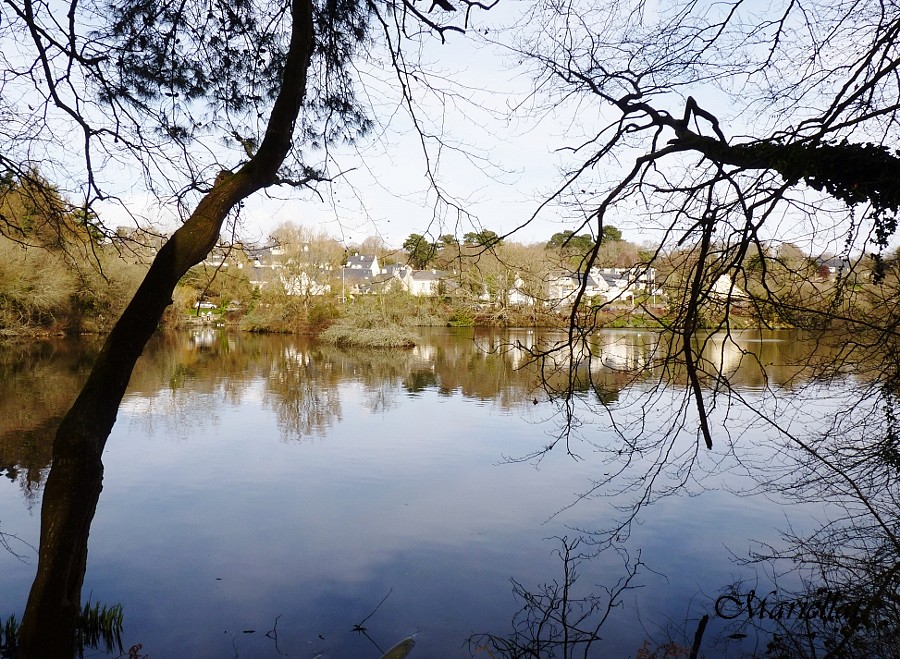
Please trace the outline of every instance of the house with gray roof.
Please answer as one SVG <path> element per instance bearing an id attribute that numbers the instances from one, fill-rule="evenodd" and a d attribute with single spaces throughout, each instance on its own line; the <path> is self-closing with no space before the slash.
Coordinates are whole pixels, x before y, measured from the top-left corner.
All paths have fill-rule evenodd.
<path id="1" fill-rule="evenodd" d="M 381 274 L 381 269 L 379 264 L 377 255 L 362 255 L 355 253 L 348 257 L 345 269 L 355 271 L 368 271 L 370 276 Z"/>

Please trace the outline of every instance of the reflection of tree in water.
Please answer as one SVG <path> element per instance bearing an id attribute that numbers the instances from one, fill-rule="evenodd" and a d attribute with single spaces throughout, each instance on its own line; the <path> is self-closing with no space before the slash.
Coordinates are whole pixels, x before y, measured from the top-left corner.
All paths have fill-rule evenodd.
<path id="1" fill-rule="evenodd" d="M 433 347 L 430 366 L 435 376 L 436 386 L 441 393 L 447 394 L 457 391 L 465 397 L 492 402 L 502 409 L 515 409 L 531 401 L 538 382 L 536 372 L 520 362 L 520 351 L 505 349 L 501 338 L 508 335 L 504 332 L 484 332 L 477 330 L 471 336 L 467 335 L 464 341 L 450 340 L 439 341 Z"/>
<path id="2" fill-rule="evenodd" d="M 493 401 L 504 410 L 520 407 L 528 401 L 537 381 L 534 371 L 526 369 L 514 370 L 509 355 L 480 351 L 469 336 L 435 332 L 426 335 L 419 346 L 411 350 L 345 350 L 330 346 L 320 346 L 321 354 L 345 380 L 359 383 L 364 389 L 368 410 L 383 411 L 395 405 L 395 398 L 403 392 L 412 395 L 431 389 L 445 394 L 458 390 L 464 397 Z"/>
<path id="3" fill-rule="evenodd" d="M 278 347 L 275 342 L 260 341 L 259 337 L 210 331 L 205 335 L 190 333 L 162 333 L 155 335 L 135 367 L 123 407 L 131 411 L 130 423 L 141 425 L 149 433 L 156 433 L 159 424 L 165 434 L 183 436 L 187 428 L 201 428 L 210 423 L 216 423 L 222 402 L 238 406 L 245 397 L 254 381 L 264 377 L 271 354 Z"/>
<path id="4" fill-rule="evenodd" d="M 279 354 L 273 359 L 266 382 L 266 402 L 275 412 L 284 438 L 288 440 L 298 440 L 304 436 L 321 434 L 336 421 L 341 420 L 341 405 L 338 390 L 339 375 L 319 351 L 302 344 L 284 345 Z"/>
<path id="5" fill-rule="evenodd" d="M 820 385 L 797 401 L 804 408 L 793 427 L 783 424 L 790 441 L 771 448 L 775 458 L 757 467 L 753 476 L 757 491 L 793 504 L 823 504 L 826 518 L 810 530 L 783 529 L 781 546 L 765 546 L 755 551 L 745 562 L 766 568 L 770 574 L 794 574 L 801 582 L 800 587 L 776 588 L 750 596 L 751 587 L 734 584 L 722 596 L 740 592 L 742 607 L 732 621 L 741 633 L 756 632 L 767 641 L 767 657 L 900 657 L 900 518 L 897 513 L 900 495 L 894 391 L 889 383 L 835 381 L 831 386 Z M 794 426 L 803 430 L 803 436 L 796 436 Z"/>
<path id="6" fill-rule="evenodd" d="M 838 329 L 816 335 L 791 332 L 778 341 L 768 335 L 743 332 L 696 335 L 693 365 L 705 408 L 697 411 L 688 369 L 678 352 L 678 337 L 660 337 L 645 369 L 598 368 L 607 334 L 596 335 L 555 352 L 547 346 L 544 382 L 549 394 L 559 400 L 562 424 L 559 439 L 575 455 L 581 442 L 603 461 L 602 477 L 588 484 L 581 499 L 628 494 L 631 498 L 616 521 L 592 536 L 599 550 L 609 550 L 628 535 L 643 508 L 665 496 L 721 488 L 739 495 L 759 495 L 797 507 L 804 525 L 785 528 L 780 541 L 762 547 L 740 562 L 780 578 L 770 586 L 734 584 L 711 597 L 702 613 L 716 619 L 716 596 L 740 611 L 728 628 L 705 639 L 703 647 L 738 655 L 750 642 L 771 657 L 895 657 L 900 647 L 900 523 L 897 512 L 900 495 L 900 444 L 895 407 L 898 362 L 890 340 L 857 334 L 849 341 L 846 332 Z M 704 450 L 698 419 L 704 413 L 715 442 L 711 450 Z M 614 380 L 620 395 L 613 401 L 584 393 L 603 390 Z M 809 505 L 822 509 L 823 520 L 810 521 Z M 599 425 L 606 431 L 598 441 L 590 431 Z M 537 459 L 553 445 L 523 457 Z M 683 629 L 679 637 L 689 638 L 691 630 Z"/>
<path id="7" fill-rule="evenodd" d="M 340 382 L 357 382 L 364 388 L 367 407 L 374 411 L 389 409 L 403 392 L 411 395 L 433 390 L 492 402 L 502 409 L 521 408 L 535 399 L 536 372 L 527 366 L 525 349 L 538 345 L 548 334 L 538 332 L 512 334 L 512 340 L 503 343 L 504 332 L 426 333 L 420 346 L 408 351 L 347 351 L 329 346 L 317 346 L 305 338 L 210 331 L 203 335 L 188 333 L 160 333 L 152 339 L 131 376 L 126 407 L 132 411 L 131 422 L 141 424 L 151 431 L 162 422 L 165 432 L 214 423 L 222 402 L 240 405 L 254 385 L 264 382 L 266 404 L 276 413 L 286 438 L 318 433 L 341 418 Z M 6 346 L 0 354 L 0 467 L 6 477 L 19 482 L 26 493 L 38 489 L 50 460 L 49 439 L 97 353 L 96 341 L 71 339 Z M 608 406 L 622 406 L 621 391 L 667 376 L 682 378 L 677 369 L 666 374 L 651 361 L 660 350 L 658 336 L 650 332 L 612 332 L 593 336 L 591 359 L 582 359 L 572 371 L 574 392 L 593 396 L 581 399 Z M 731 351 L 732 377 L 749 386 L 765 386 L 760 369 L 746 352 L 751 350 L 762 364 L 797 364 L 767 369 L 768 381 L 798 386 L 814 374 L 807 350 L 799 341 L 753 340 L 752 335 L 725 345 Z M 544 373 L 546 383 L 560 387 L 570 374 L 564 362 Z"/>
<path id="8" fill-rule="evenodd" d="M 411 394 L 416 394 L 424 391 L 428 389 L 437 389 L 439 381 L 438 377 L 435 371 L 430 369 L 413 369 L 407 376 L 403 384 L 404 388 Z"/>
<path id="9" fill-rule="evenodd" d="M 599 478 L 584 494 L 591 497 L 611 486 L 634 492 L 636 508 L 682 487 L 685 464 L 691 473 L 743 470 L 732 490 L 829 504 L 830 521 L 813 533 L 786 535 L 783 543 L 751 558 L 771 563 L 778 572 L 784 562 L 803 569 L 805 588 L 778 590 L 780 600 L 799 601 L 823 588 L 848 600 L 866 603 L 857 623 L 819 619 L 745 620 L 735 634 L 758 628 L 773 645 L 771 656 L 812 656 L 809 648 L 823 649 L 828 638 L 835 656 L 891 656 L 885 648 L 895 641 L 898 562 L 897 509 L 899 452 L 894 390 L 887 381 L 867 376 L 867 361 L 851 379 L 840 358 L 842 348 L 800 341 L 797 334 L 759 335 L 748 332 L 704 341 L 702 382 L 732 404 L 710 408 L 711 418 L 720 424 L 715 455 L 699 453 L 694 438 L 676 433 L 692 423 L 683 402 L 669 385 L 686 383 L 684 370 L 665 359 L 672 348 L 654 333 L 612 332 L 592 335 L 586 359 L 557 362 L 558 369 L 546 372 L 545 384 L 572 382 L 572 406 L 617 412 L 617 430 L 632 441 L 628 452 L 620 444 L 593 442 L 598 458 L 608 460 L 610 479 Z M 188 334 L 156 336 L 135 369 L 128 394 L 132 410 L 162 411 L 146 417 L 171 423 L 203 424 L 223 401 L 238 403 L 262 390 L 264 404 L 275 413 L 286 438 L 298 438 L 321 432 L 341 419 L 341 385 L 352 383 L 362 387 L 369 410 L 395 403 L 401 395 L 457 392 L 504 408 L 531 407 L 536 376 L 516 350 L 487 351 L 469 335 L 434 334 L 410 351 L 346 351 L 293 337 L 233 335 L 222 332 L 198 342 Z M 0 448 L 7 476 L 33 488 L 49 460 L 49 447 L 33 440 L 48 436 L 92 359 L 92 347 L 68 342 L 6 348 L 0 358 L 2 397 Z M 630 516 L 601 531 L 627 540 Z M 636 435 L 648 426 L 628 426 L 627 415 L 635 419 L 652 418 L 661 429 Z M 735 440 L 748 432 L 755 444 L 742 446 Z M 660 461 L 660 448 L 675 448 Z M 804 632 L 809 627 L 816 631 L 815 642 Z M 529 345 L 541 345 L 538 332 Z M 652 487 L 647 488 L 647 473 L 653 474 Z M 887 373 L 877 362 L 875 372 Z M 585 425 L 573 431 L 588 433 Z"/>
<path id="10" fill-rule="evenodd" d="M 784 529 L 781 546 L 766 546 L 751 554 L 748 563 L 765 566 L 772 575 L 792 572 L 802 580 L 802 587 L 777 590 L 766 606 L 757 606 L 756 617 L 740 616 L 743 622 L 761 632 L 768 641 L 769 657 L 896 657 L 900 651 L 900 516 L 900 472 L 897 458 L 898 432 L 895 408 L 897 362 L 892 360 L 890 342 L 869 343 L 860 335 L 851 343 L 842 335 L 830 351 L 821 350 L 814 365 L 814 385 L 798 389 L 789 411 L 790 421 L 778 417 L 775 409 L 762 410 L 761 416 L 781 430 L 780 440 L 769 448 L 775 458 L 755 466 L 754 479 L 756 491 L 792 504 L 822 504 L 827 518 L 810 530 Z M 868 343 L 867 355 L 856 355 L 852 371 L 847 360 L 848 344 L 858 349 Z M 795 605 L 792 615 L 786 615 L 792 601 Z"/>
<path id="11" fill-rule="evenodd" d="M 34 502 L 45 477 L 51 458 L 52 438 L 65 411 L 70 407 L 92 364 L 99 346 L 92 339 L 71 339 L 67 340 L 49 340 L 7 345 L 0 352 L 0 473 L 12 481 L 18 482 L 27 500 Z"/>
<path id="12" fill-rule="evenodd" d="M 320 346 L 323 357 L 341 377 L 341 382 L 357 382 L 363 389 L 364 406 L 372 413 L 386 412 L 395 406 L 397 394 L 401 391 L 401 383 L 411 367 L 412 354 L 407 350 L 383 349 L 355 349 L 351 351 L 336 347 Z"/>
<path id="13" fill-rule="evenodd" d="M 633 561 L 623 550 L 621 556 L 624 566 L 624 574 L 614 586 L 597 591 L 587 592 L 577 586 L 580 566 L 591 557 L 580 553 L 581 538 L 572 539 L 555 538 L 561 546 L 556 551 L 562 565 L 562 577 L 531 589 L 513 578 L 513 595 L 522 607 L 513 615 L 510 633 L 481 633 L 468 638 L 468 650 L 473 657 L 485 656 L 509 659 L 529 658 L 536 659 L 570 658 L 596 656 L 603 649 L 601 630 L 615 609 L 620 607 L 623 594 L 636 586 L 632 583 L 642 565 L 639 558 Z"/>
<path id="14" fill-rule="evenodd" d="M 900 639 L 897 632 L 900 621 L 896 592 L 898 586 L 895 573 L 885 582 L 885 574 L 895 570 L 884 565 L 881 575 L 872 574 L 859 584 L 828 585 L 819 572 L 818 583 L 810 581 L 805 588 L 756 588 L 755 584 L 737 583 L 731 584 L 720 592 L 711 608 L 714 615 L 730 621 L 718 638 L 710 639 L 711 645 L 725 648 L 729 641 L 752 639 L 760 649 L 759 656 L 788 659 L 879 657 L 888 659 L 900 656 Z"/>

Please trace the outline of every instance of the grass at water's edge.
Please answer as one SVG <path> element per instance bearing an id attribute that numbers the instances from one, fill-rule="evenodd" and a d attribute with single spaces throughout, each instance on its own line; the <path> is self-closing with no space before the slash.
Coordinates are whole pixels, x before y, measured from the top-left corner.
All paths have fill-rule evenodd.
<path id="1" fill-rule="evenodd" d="M 320 334 L 320 339 L 327 343 L 341 347 L 401 348 L 414 347 L 418 342 L 418 336 L 410 330 L 398 325 L 391 325 L 375 328 L 361 328 L 345 325 L 333 325 Z"/>

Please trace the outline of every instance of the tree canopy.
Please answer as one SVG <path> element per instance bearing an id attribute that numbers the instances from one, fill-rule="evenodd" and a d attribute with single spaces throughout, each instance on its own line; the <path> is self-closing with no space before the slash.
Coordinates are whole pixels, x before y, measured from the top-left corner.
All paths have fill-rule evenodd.
<path id="1" fill-rule="evenodd" d="M 575 253 L 586 254 L 592 250 L 595 244 L 594 237 L 587 233 L 576 236 L 572 230 L 566 230 L 552 235 L 546 246 L 549 249 L 568 249 Z"/>
<path id="2" fill-rule="evenodd" d="M 415 233 L 411 233 L 402 245 L 403 249 L 407 251 L 410 265 L 416 269 L 425 269 L 437 253 L 437 244 L 428 240 L 426 237 Z"/>
<path id="3" fill-rule="evenodd" d="M 490 247 L 500 244 L 502 240 L 496 232 L 486 229 L 469 232 L 465 233 L 463 237 L 464 243 L 471 246 Z"/>

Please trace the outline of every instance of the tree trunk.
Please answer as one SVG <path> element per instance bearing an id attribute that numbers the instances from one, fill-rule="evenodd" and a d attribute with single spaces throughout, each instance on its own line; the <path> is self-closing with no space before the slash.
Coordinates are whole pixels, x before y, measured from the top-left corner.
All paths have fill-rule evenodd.
<path id="1" fill-rule="evenodd" d="M 101 456 L 134 366 L 169 304 L 176 284 L 189 268 L 203 260 L 216 243 L 224 220 L 234 205 L 258 190 L 276 182 L 278 170 L 290 150 L 294 126 L 305 97 L 307 76 L 314 45 L 311 0 L 293 0 L 291 40 L 279 94 L 272 109 L 266 133 L 258 152 L 233 175 L 220 176 L 184 225 L 163 245 L 136 294 L 106 340 L 86 384 L 61 423 L 54 440 L 52 465 L 43 496 L 38 570 L 28 600 L 19 636 L 22 657 L 27 659 L 72 658 L 75 648 L 75 626 L 81 603 L 81 589 L 86 567 L 88 534 L 102 487 L 103 466 Z"/>

